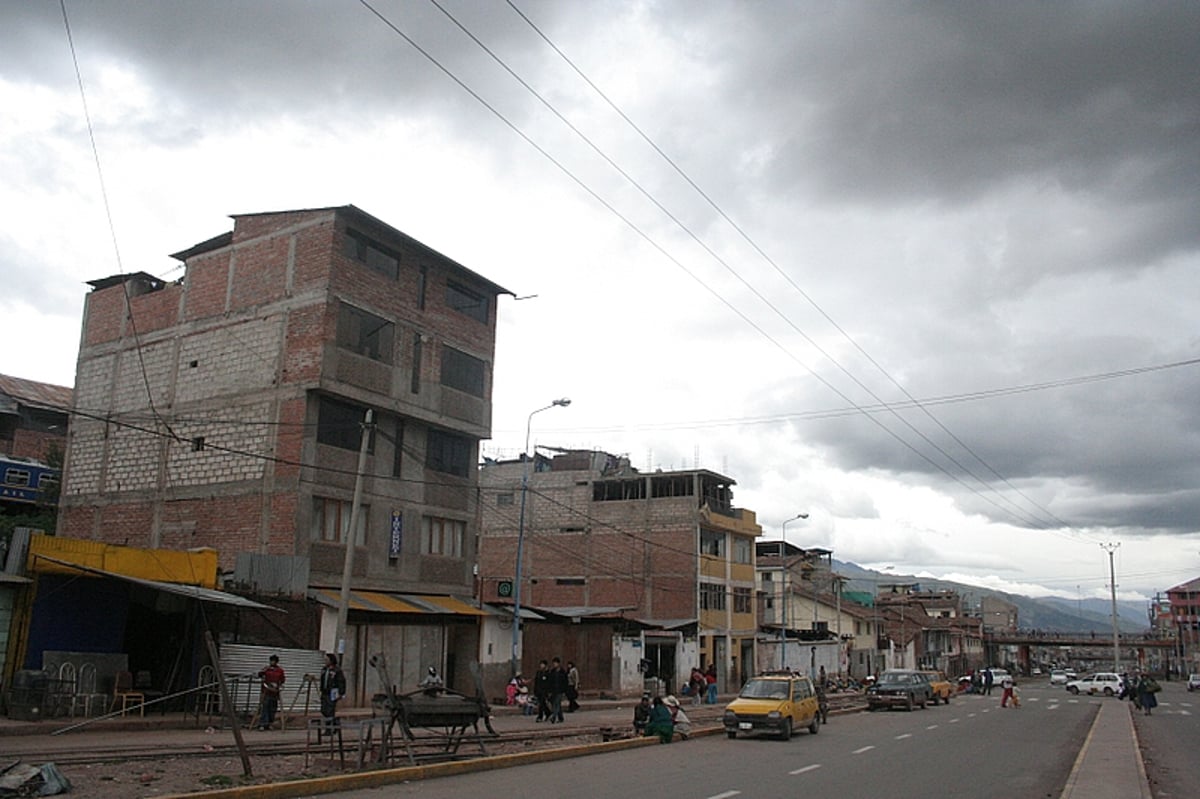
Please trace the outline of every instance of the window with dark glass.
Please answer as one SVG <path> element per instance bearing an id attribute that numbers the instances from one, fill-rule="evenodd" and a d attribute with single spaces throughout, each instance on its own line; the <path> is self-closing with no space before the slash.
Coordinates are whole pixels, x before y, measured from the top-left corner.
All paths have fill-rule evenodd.
<path id="1" fill-rule="evenodd" d="M 364 356 L 384 362 L 392 362 L 394 334 L 394 324 L 388 320 L 343 302 L 339 306 L 337 326 L 337 342 L 338 346 Z"/>
<path id="2" fill-rule="evenodd" d="M 441 363 L 441 384 L 482 398 L 484 394 L 486 369 L 484 361 L 461 351 L 443 345 Z"/>
<path id="3" fill-rule="evenodd" d="M 362 263 L 372 270 L 396 280 L 399 273 L 399 253 L 366 235 L 356 230 L 347 229 L 344 238 L 344 254 Z"/>
<path id="4" fill-rule="evenodd" d="M 485 296 L 473 290 L 452 281 L 447 281 L 446 302 L 449 307 L 472 318 L 484 323 L 488 322 L 488 301 Z"/>
<path id="5" fill-rule="evenodd" d="M 318 443 L 357 451 L 360 447 L 362 428 L 365 417 L 365 408 L 322 396 L 319 402 L 317 432 Z M 374 451 L 374 438 L 373 433 L 368 441 L 368 451 Z"/>
<path id="6" fill-rule="evenodd" d="M 471 467 L 473 445 L 470 439 L 437 430 L 429 430 L 427 438 L 426 466 L 432 470 L 466 478 Z"/>
<path id="7" fill-rule="evenodd" d="M 420 394 L 421 382 L 421 376 L 423 349 L 423 339 L 422 335 L 418 333 L 414 339 L 412 351 L 412 366 L 410 386 L 411 393 L 416 394 Z"/>
<path id="8" fill-rule="evenodd" d="M 706 610 L 726 610 L 726 596 L 725 589 L 723 585 L 709 583 L 701 583 L 699 587 L 699 600 L 700 608 Z"/>

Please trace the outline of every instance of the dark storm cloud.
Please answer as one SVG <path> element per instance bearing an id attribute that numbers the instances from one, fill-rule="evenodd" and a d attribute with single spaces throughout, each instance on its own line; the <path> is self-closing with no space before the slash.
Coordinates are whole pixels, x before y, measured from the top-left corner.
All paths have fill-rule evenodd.
<path id="1" fill-rule="evenodd" d="M 691 21 L 707 55 L 724 66 L 722 105 L 733 104 L 740 112 L 727 115 L 731 136 L 754 130 L 753 144 L 774 154 L 760 172 L 779 191 L 870 205 L 932 203 L 951 207 L 1020 182 L 1089 196 L 1108 211 L 1151 209 L 1153 214 L 1124 235 L 1107 257 L 1125 263 L 1154 259 L 1198 243 L 1200 209 L 1200 56 L 1200 4 L 1060 3 L 783 4 L 758 6 L 751 17 L 739 3 Z"/>

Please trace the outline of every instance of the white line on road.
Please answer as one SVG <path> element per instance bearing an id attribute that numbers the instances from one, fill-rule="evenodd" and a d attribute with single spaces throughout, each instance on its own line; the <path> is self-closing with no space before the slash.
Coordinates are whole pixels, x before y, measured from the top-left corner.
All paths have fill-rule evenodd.
<path id="1" fill-rule="evenodd" d="M 875 748 L 872 744 L 853 751 L 852 754 L 858 755 L 869 751 Z"/>
<path id="2" fill-rule="evenodd" d="M 737 790 L 732 790 L 707 797 L 707 799 L 728 799 L 731 797 L 739 795 L 741 792 Z"/>
<path id="3" fill-rule="evenodd" d="M 931 730 L 936 729 L 940 725 L 936 724 L 931 724 L 933 725 L 929 725 L 924 729 Z"/>
<path id="4" fill-rule="evenodd" d="M 895 736 L 895 740 L 900 740 L 912 737 L 912 734 L 907 733 Z"/>
<path id="5" fill-rule="evenodd" d="M 957 723 L 961 720 L 957 718 L 953 718 L 955 719 L 951 719 L 949 723 Z"/>
<path id="6" fill-rule="evenodd" d="M 1191 712 L 1187 710 L 1180 710 L 1179 713 L 1181 715 L 1190 716 Z"/>
<path id="7" fill-rule="evenodd" d="M 790 775 L 797 775 L 801 774 L 820 768 L 820 764 L 814 764 L 798 769 L 789 772 Z"/>

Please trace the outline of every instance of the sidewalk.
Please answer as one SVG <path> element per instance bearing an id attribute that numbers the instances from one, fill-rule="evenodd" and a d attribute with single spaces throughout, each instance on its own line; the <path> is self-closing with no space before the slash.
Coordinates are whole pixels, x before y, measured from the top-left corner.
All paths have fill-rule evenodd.
<path id="1" fill-rule="evenodd" d="M 1100 708 L 1076 761 L 1060 799 L 1150 799 L 1151 794 L 1133 723 L 1131 703 L 1122 701 L 1106 701 L 1101 703 Z"/>

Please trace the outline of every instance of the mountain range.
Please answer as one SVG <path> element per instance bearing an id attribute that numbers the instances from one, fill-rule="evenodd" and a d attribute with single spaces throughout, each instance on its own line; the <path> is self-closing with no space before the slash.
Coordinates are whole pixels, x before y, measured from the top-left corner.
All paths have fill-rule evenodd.
<path id="1" fill-rule="evenodd" d="M 894 583 L 916 583 L 922 591 L 956 591 L 963 599 L 964 611 L 977 610 L 983 597 L 994 597 L 1010 603 L 1018 608 L 1018 628 L 1025 630 L 1041 630 L 1050 632 L 1112 634 L 1111 601 L 1096 598 L 1073 600 L 1056 597 L 1030 597 L 951 581 L 869 570 L 852 563 L 835 560 L 833 566 L 835 572 L 849 579 L 844 590 L 874 594 L 876 585 Z M 1147 604 L 1143 601 L 1117 601 L 1118 626 L 1121 632 L 1132 633 L 1146 632 L 1150 627 Z"/>

